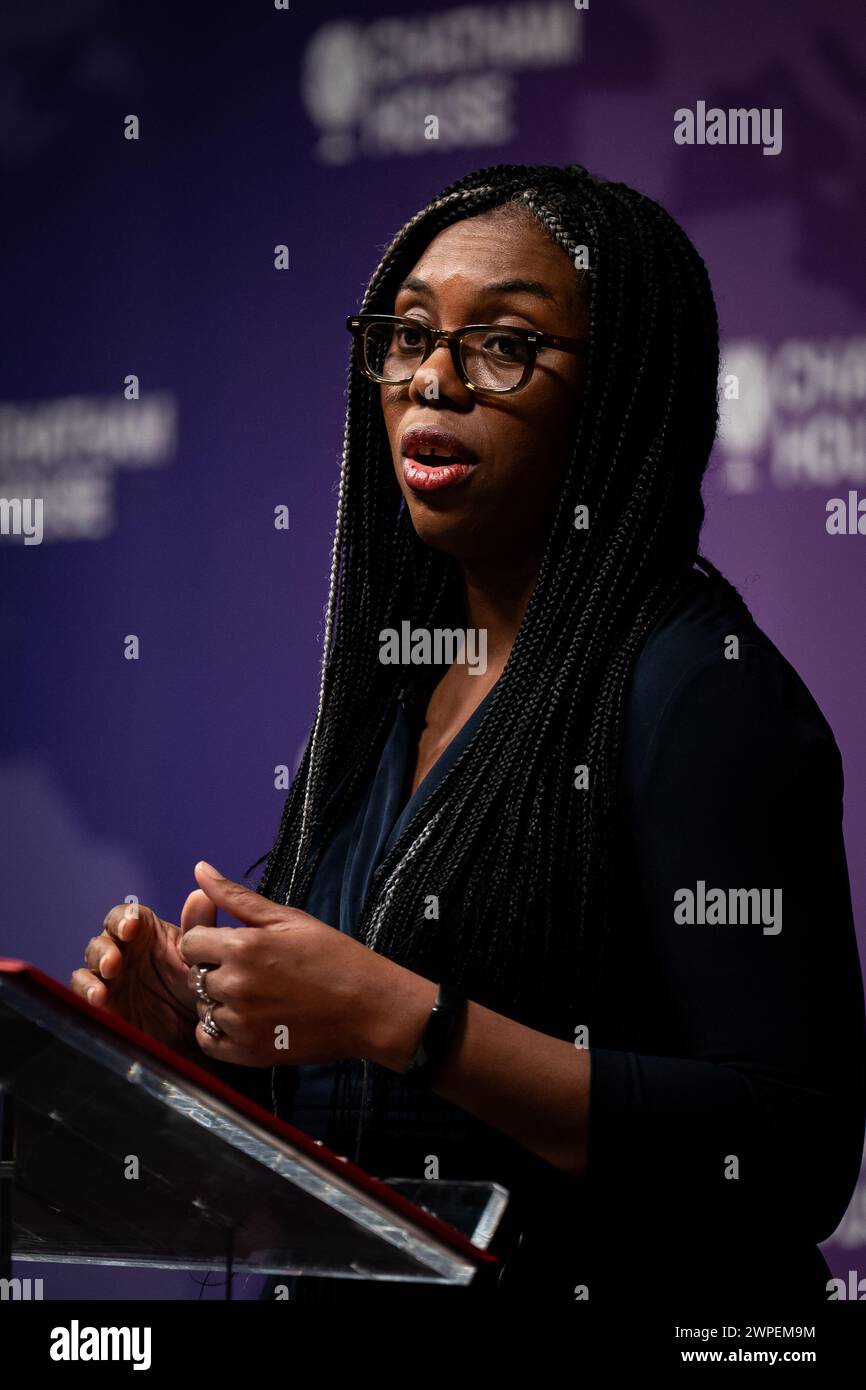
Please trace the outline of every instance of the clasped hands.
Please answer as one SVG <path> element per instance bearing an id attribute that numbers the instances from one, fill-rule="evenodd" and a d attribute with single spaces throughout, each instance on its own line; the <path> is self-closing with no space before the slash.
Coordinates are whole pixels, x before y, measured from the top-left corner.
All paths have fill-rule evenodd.
<path id="1" fill-rule="evenodd" d="M 221 875 L 203 860 L 194 867 L 199 890 L 188 897 L 181 922 L 196 921 L 180 937 L 177 949 L 189 968 L 189 986 L 199 1017 L 194 1036 L 201 1051 L 214 1059 L 247 1066 L 290 1065 L 360 1056 L 400 1071 L 406 1069 L 437 993 L 434 983 L 378 954 L 350 936 L 293 907 L 282 906 Z M 211 1016 L 220 1034 L 213 1038 L 202 1026 L 209 1005 L 195 996 L 196 966 L 209 964 L 204 986 L 214 1005 Z M 241 930 L 215 926 L 218 907 L 242 924 Z"/>

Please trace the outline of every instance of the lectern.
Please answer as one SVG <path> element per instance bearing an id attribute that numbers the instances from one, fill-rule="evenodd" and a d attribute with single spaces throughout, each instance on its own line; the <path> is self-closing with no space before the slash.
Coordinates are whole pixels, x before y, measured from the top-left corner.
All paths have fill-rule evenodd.
<path id="1" fill-rule="evenodd" d="M 0 1156 L 0 1278 L 10 1278 L 12 1260 L 196 1269 L 226 1268 L 226 1296 L 230 1297 L 232 1271 L 464 1285 L 489 1274 L 497 1261 L 488 1248 L 507 1205 L 508 1192 L 497 1183 L 429 1181 L 373 1177 L 122 1020 L 92 1006 L 63 985 L 22 961 L 0 959 L 0 1099 L 2 1103 L 2 1152 Z"/>

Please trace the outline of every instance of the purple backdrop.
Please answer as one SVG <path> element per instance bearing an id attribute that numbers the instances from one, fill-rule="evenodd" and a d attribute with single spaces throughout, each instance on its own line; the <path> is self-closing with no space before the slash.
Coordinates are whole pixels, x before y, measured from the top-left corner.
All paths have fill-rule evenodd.
<path id="1" fill-rule="evenodd" d="M 66 981 L 108 908 L 132 892 L 175 921 L 201 856 L 236 877 L 272 843 L 284 793 L 273 789 L 276 765 L 295 766 L 315 707 L 350 340 L 343 326 L 389 238 L 442 184 L 483 163 L 577 161 L 659 198 L 689 230 L 709 265 L 720 309 L 726 378 L 725 426 L 706 486 L 705 550 L 744 591 L 760 623 L 802 674 L 832 725 L 846 765 L 846 840 L 861 938 L 866 930 L 866 741 L 864 737 L 866 535 L 827 533 L 827 501 L 866 497 L 865 138 L 866 32 L 860 0 L 816 7 L 807 0 L 732 0 L 716 8 L 686 0 L 609 0 L 580 13 L 566 2 L 407 7 L 405 3 L 234 6 L 51 2 L 2 17 L 0 143 L 6 203 L 2 265 L 7 354 L 0 391 L 0 496 L 45 498 L 42 544 L 0 535 L 3 684 L 0 954 L 24 957 Z M 675 143 L 675 112 L 697 106 L 782 110 L 783 148 Z M 191 1275 L 45 1268 L 45 1296 L 199 1297 Z M 866 1178 L 826 1253 L 835 1274 L 865 1267 Z M 140 402 L 123 400 L 129 376 L 140 378 Z M 274 507 L 289 507 L 289 530 L 274 529 Z M 440 116 L 439 140 L 424 138 L 429 113 Z M 289 269 L 275 269 L 274 246 L 288 246 Z M 123 655 L 130 634 L 141 642 L 138 661 Z M 130 115 L 139 117 L 139 139 L 124 138 Z M 254 1296 L 261 1281 L 249 1279 L 237 1296 Z"/>

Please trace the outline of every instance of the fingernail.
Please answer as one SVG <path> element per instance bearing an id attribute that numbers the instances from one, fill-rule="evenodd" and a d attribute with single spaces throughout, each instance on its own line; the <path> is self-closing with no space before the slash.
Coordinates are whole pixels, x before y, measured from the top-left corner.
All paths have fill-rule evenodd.
<path id="1" fill-rule="evenodd" d="M 196 868 L 200 869 L 214 877 L 220 877 L 222 876 L 219 871 L 206 861 L 201 860 L 197 863 Z"/>
<path id="2" fill-rule="evenodd" d="M 96 986 L 92 986 L 88 988 L 86 994 L 86 998 L 89 1003 L 92 999 L 92 996 L 96 993 Z"/>

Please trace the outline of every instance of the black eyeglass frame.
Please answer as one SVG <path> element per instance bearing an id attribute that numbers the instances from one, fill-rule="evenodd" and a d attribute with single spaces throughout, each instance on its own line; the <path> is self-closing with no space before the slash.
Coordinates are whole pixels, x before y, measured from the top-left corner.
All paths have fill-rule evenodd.
<path id="1" fill-rule="evenodd" d="M 467 388 L 481 394 L 499 395 L 513 393 L 526 385 L 535 370 L 538 348 L 548 348 L 579 354 L 587 352 L 588 340 L 560 336 L 508 324 L 472 324 L 450 331 L 435 327 L 414 317 L 369 313 L 365 314 L 349 314 L 345 325 L 353 336 L 356 350 L 356 365 L 371 380 L 380 384 L 399 385 L 408 383 L 443 341 L 450 351 L 455 370 Z M 467 335 L 481 331 L 506 333 L 522 338 L 528 347 L 528 356 L 521 379 L 511 386 L 501 388 L 481 387 L 469 380 L 462 359 L 462 340 Z M 366 362 L 365 338 L 367 328 L 381 323 L 402 324 L 424 333 L 428 348 L 414 370 L 405 378 L 383 377 L 371 371 Z"/>

